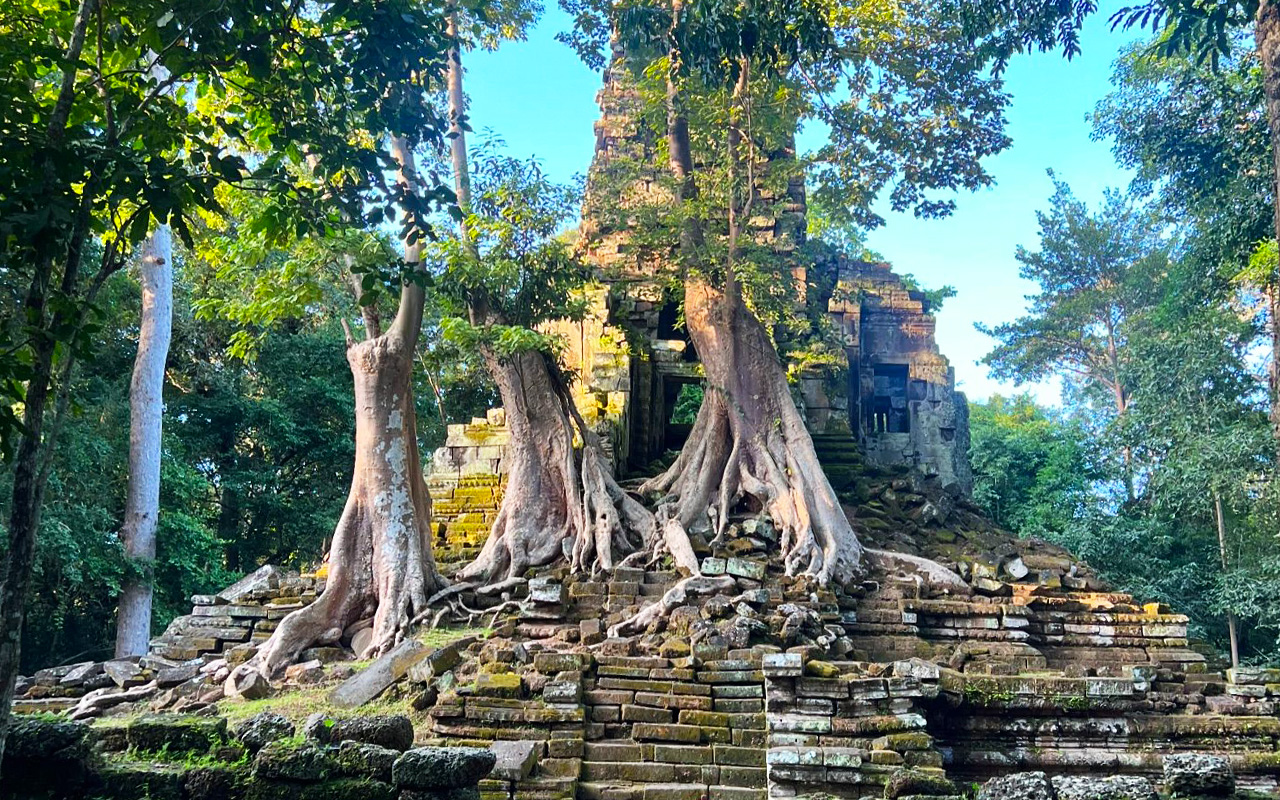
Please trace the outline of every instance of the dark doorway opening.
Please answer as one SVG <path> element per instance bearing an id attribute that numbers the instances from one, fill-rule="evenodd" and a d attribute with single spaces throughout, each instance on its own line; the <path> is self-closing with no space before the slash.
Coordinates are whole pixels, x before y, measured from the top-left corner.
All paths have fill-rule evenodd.
<path id="1" fill-rule="evenodd" d="M 873 366 L 873 388 L 871 400 L 868 406 L 867 428 L 870 433 L 906 433 L 910 431 L 910 416 L 907 398 L 907 391 L 909 379 L 909 366 L 905 364 L 878 364 Z"/>

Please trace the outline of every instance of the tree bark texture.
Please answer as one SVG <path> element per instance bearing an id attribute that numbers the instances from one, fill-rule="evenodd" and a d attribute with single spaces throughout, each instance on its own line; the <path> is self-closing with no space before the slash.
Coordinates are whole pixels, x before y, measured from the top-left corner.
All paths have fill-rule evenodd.
<path id="1" fill-rule="evenodd" d="M 511 437 L 505 454 L 508 470 L 507 485 L 495 523 L 478 558 L 458 574 L 459 580 L 474 580 L 484 584 L 481 590 L 492 592 L 519 580 L 527 569 L 566 557 L 574 571 L 592 572 L 612 570 L 624 557 L 640 554 L 655 556 L 659 543 L 652 514 L 618 485 L 597 436 L 581 421 L 566 386 L 542 352 L 525 352 L 502 358 L 490 351 L 485 353 L 486 364 L 499 389 Z M 575 448 L 575 428 L 581 439 L 581 449 Z"/>
<path id="2" fill-rule="evenodd" d="M 401 641 L 427 610 L 429 598 L 447 584 L 439 574 L 431 551 L 430 504 L 419 452 L 411 378 L 426 296 L 421 285 L 411 280 L 403 283 L 397 315 L 387 330 L 357 343 L 348 336 L 347 358 L 354 380 L 356 432 L 354 469 L 351 488 L 330 547 L 326 587 L 314 603 L 287 616 L 256 656 L 228 679 L 233 684 L 243 670 L 255 669 L 270 677 L 292 663 L 299 652 L 312 645 L 337 642 L 350 624 L 372 617 L 373 639 L 364 657 L 380 655 Z M 410 144 L 393 136 L 392 151 L 400 167 L 399 180 L 412 192 L 420 187 Z M 405 263 L 421 268 L 422 237 L 405 245 Z"/>
<path id="3" fill-rule="evenodd" d="M 1273 0 L 1262 0 L 1257 9 L 1255 21 L 1255 44 L 1262 66 L 1267 119 L 1273 157 L 1273 225 L 1276 238 L 1280 242 L 1280 6 Z M 1271 361 L 1268 375 L 1271 402 L 1269 414 L 1278 454 L 1280 451 L 1280 267 L 1270 278 L 1266 296 L 1271 327 Z"/>
<path id="4" fill-rule="evenodd" d="M 23 430 L 15 456 L 8 530 L 8 548 L 0 562 L 0 760 L 2 764 L 20 659 L 21 640 L 27 594 L 33 566 L 44 484 L 41 463 L 44 417 L 50 395 L 55 347 L 52 331 L 65 320 L 56 312 L 49 318 L 46 300 L 53 273 L 54 244 L 49 241 L 37 242 L 37 266 L 23 306 L 27 314 L 39 321 L 42 334 L 33 345 L 32 372 L 24 397 Z M 64 71 L 58 96 L 49 120 L 47 145 L 52 153 L 64 140 L 76 83 L 76 72 L 96 0 L 81 0 L 63 62 L 69 65 Z M 63 276 L 63 288 L 74 288 L 78 270 L 78 258 L 69 258 Z M 45 164 L 51 193 L 57 185 L 52 162 Z M 70 251 L 77 257 L 84 236 L 70 242 Z"/>
<path id="5" fill-rule="evenodd" d="M 160 226 L 143 246 L 140 261 L 142 299 L 139 341 L 130 390 L 131 423 L 130 427 L 129 472 L 122 537 L 126 557 L 131 563 L 135 573 L 124 583 L 118 612 L 115 654 L 117 658 L 146 654 L 150 637 L 152 609 L 152 576 L 157 546 L 156 538 L 159 512 L 164 375 L 172 328 L 173 288 L 171 233 L 167 226 Z"/>
<path id="6" fill-rule="evenodd" d="M 1224 572 L 1229 569 L 1229 563 L 1225 517 L 1223 505 L 1220 494 L 1215 491 L 1213 496 L 1221 565 Z M 1239 668 L 1239 651 L 1237 621 L 1234 612 L 1228 611 L 1226 615 L 1227 619 L 1231 664 L 1233 668 Z"/>

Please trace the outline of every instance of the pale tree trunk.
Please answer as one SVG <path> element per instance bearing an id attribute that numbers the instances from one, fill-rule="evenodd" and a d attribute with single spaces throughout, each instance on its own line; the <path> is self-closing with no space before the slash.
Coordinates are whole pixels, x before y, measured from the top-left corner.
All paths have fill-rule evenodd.
<path id="1" fill-rule="evenodd" d="M 528 351 L 504 356 L 487 349 L 482 353 L 487 367 L 498 388 L 511 436 L 504 455 L 508 480 L 495 522 L 479 556 L 456 575 L 459 580 L 477 582 L 481 593 L 493 594 L 522 581 L 525 570 L 567 558 L 573 570 L 592 573 L 611 570 L 626 557 L 656 559 L 662 547 L 653 515 L 617 484 L 599 438 L 582 420 L 557 365 L 541 352 Z M 471 191 L 465 126 L 466 112 L 461 51 L 457 46 L 449 54 L 447 84 L 449 103 L 451 157 L 457 200 L 464 215 L 470 213 Z M 481 291 L 467 297 L 471 324 L 480 326 L 505 323 Z M 468 255 L 477 261 L 483 258 L 463 221 L 459 232 Z M 449 33 L 456 36 L 456 11 L 449 16 Z M 574 449 L 575 432 L 581 441 L 581 450 Z"/>
<path id="2" fill-rule="evenodd" d="M 424 291 L 420 284 L 409 280 L 403 285 L 396 317 L 385 332 L 370 331 L 367 339 L 357 342 L 348 335 L 347 358 L 354 380 L 356 431 L 354 472 L 348 498 L 330 547 L 326 587 L 315 602 L 287 616 L 256 656 L 228 679 L 234 686 L 249 669 L 272 676 L 294 661 L 300 651 L 315 644 L 332 644 L 355 622 L 373 618 L 373 638 L 368 650 L 357 655 L 368 657 L 382 654 L 404 639 L 426 612 L 433 595 L 447 585 L 438 572 L 431 550 L 430 503 L 420 460 L 411 377 L 423 315 Z M 393 139 L 392 151 L 401 167 L 400 180 L 415 192 L 419 186 L 411 152 L 405 141 Z M 421 240 L 404 248 L 408 264 L 421 264 Z"/>
<path id="3" fill-rule="evenodd" d="M 1280 242 L 1280 6 L 1273 0 L 1262 0 L 1257 9 L 1255 23 L 1255 44 L 1262 65 L 1269 134 L 1273 157 L 1272 189 L 1273 193 L 1273 225 L 1275 238 Z M 1265 292 L 1270 320 L 1271 346 L 1271 361 L 1268 375 L 1271 402 L 1269 415 L 1276 444 L 1277 457 L 1280 461 L 1280 268 L 1276 269 L 1269 278 Z"/>
<path id="4" fill-rule="evenodd" d="M 27 384 L 23 407 L 23 431 L 15 454 L 8 531 L 8 546 L 0 560 L 0 764 L 3 758 L 20 660 L 21 640 L 25 611 L 25 603 L 35 557 L 36 539 L 47 472 L 41 469 L 44 416 L 51 393 L 55 347 L 52 331 L 66 321 L 63 314 L 46 307 L 54 264 L 53 245 L 47 241 L 37 242 L 38 263 L 23 305 L 25 313 L 44 327 L 33 348 L 32 377 Z M 81 0 L 63 61 L 66 65 L 48 127 L 48 146 L 55 149 L 64 139 L 76 85 L 76 71 L 84 45 L 89 20 L 95 9 L 95 0 Z M 68 259 L 61 286 L 69 297 L 78 277 L 78 251 L 84 240 L 84 234 L 71 242 L 74 253 Z M 45 163 L 50 191 L 56 186 L 55 164 Z M 87 205 L 80 211 L 87 217 Z"/>
<path id="5" fill-rule="evenodd" d="M 130 389 L 131 414 L 128 482 L 122 535 L 125 555 L 135 573 L 123 585 L 118 612 L 115 657 L 120 658 L 145 654 L 150 640 L 154 568 L 159 508 L 164 375 L 172 328 L 173 277 L 171 232 L 167 226 L 160 226 L 143 246 L 139 263 L 142 300 L 138 349 Z"/>
<path id="6" fill-rule="evenodd" d="M 680 233 L 679 253 L 686 273 L 684 307 L 687 330 L 706 374 L 707 391 L 688 440 L 672 467 L 643 486 L 641 491 L 662 493 L 658 516 L 668 541 L 685 535 L 689 528 L 706 524 L 718 540 L 727 528 L 731 511 L 747 496 L 753 497 L 768 513 L 781 535 L 781 554 L 787 575 L 809 575 L 821 584 L 847 584 L 863 574 L 868 555 L 887 567 L 918 572 L 934 586 L 957 592 L 969 591 L 957 574 L 927 559 L 863 548 L 817 458 L 812 439 L 794 403 L 779 356 L 767 330 L 743 300 L 730 261 L 723 290 L 711 285 L 698 261 L 705 257 L 703 224 L 694 214 L 687 214 Z M 678 203 L 687 204 L 698 199 L 688 127 L 677 78 L 681 54 L 673 47 L 667 83 L 667 133 L 670 171 L 675 179 Z M 741 161 L 741 131 L 730 131 L 730 163 L 736 168 Z M 651 607 L 614 630 L 635 629 L 653 618 Z M 681 3 L 673 3 L 673 26 L 680 25 Z M 729 215 L 736 235 L 739 208 Z M 745 89 L 741 81 L 735 98 L 741 102 Z"/>
<path id="7" fill-rule="evenodd" d="M 1229 564 L 1225 518 L 1223 506 L 1220 494 L 1215 491 L 1213 496 L 1221 563 L 1224 573 L 1228 570 Z M 1228 611 L 1226 615 L 1228 624 L 1229 644 L 1232 668 L 1239 667 L 1239 653 L 1237 623 L 1234 612 Z"/>

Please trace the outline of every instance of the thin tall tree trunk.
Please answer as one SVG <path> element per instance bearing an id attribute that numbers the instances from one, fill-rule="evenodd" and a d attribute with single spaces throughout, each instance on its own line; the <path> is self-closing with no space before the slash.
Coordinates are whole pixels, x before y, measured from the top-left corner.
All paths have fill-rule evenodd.
<path id="1" fill-rule="evenodd" d="M 1224 510 L 1220 494 L 1214 490 L 1214 503 L 1221 562 L 1224 573 L 1229 569 L 1229 563 Z M 1233 668 L 1239 667 L 1239 652 L 1236 616 L 1233 612 L 1227 611 L 1227 617 L 1231 663 Z"/>
<path id="2" fill-rule="evenodd" d="M 1280 243 L 1280 6 L 1273 0 L 1262 0 L 1257 9 L 1255 21 L 1255 45 L 1262 64 L 1268 127 L 1273 157 L 1273 226 L 1275 236 Z M 1280 265 L 1271 276 L 1265 293 L 1271 324 L 1271 361 L 1268 375 L 1271 402 L 1269 415 L 1276 444 L 1277 459 L 1280 459 Z"/>
<path id="3" fill-rule="evenodd" d="M 44 416 L 49 399 L 56 342 L 51 332 L 65 321 L 59 312 L 47 317 L 46 301 L 51 282 L 57 237 L 50 233 L 37 243 L 35 273 L 24 301 L 24 310 L 31 319 L 38 320 L 41 333 L 33 348 L 32 373 L 24 396 L 23 431 L 15 457 L 8 531 L 9 541 L 6 555 L 0 563 L 0 760 L 2 764 L 19 666 L 26 596 L 33 566 L 44 484 L 40 467 Z M 64 141 L 76 85 L 76 74 L 95 0 L 81 0 L 64 59 L 66 66 L 47 130 L 48 148 L 55 149 Z M 62 282 L 64 287 L 74 288 L 79 266 L 80 243 L 73 236 Z M 45 166 L 49 191 L 54 192 L 57 183 L 51 154 Z"/>
<path id="4" fill-rule="evenodd" d="M 135 572 L 124 583 L 118 613 L 115 656 L 119 658 L 146 654 L 151 628 L 154 562 L 156 557 L 160 488 L 164 374 L 172 330 L 173 290 L 172 241 L 169 226 L 160 226 L 143 245 L 140 262 L 142 298 L 140 333 L 130 391 L 131 424 L 130 428 L 129 473 L 122 537 L 126 556 Z"/>

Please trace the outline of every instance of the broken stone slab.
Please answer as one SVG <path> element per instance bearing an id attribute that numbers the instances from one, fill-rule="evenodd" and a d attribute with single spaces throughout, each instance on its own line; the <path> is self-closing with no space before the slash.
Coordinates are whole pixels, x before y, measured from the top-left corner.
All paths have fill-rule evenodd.
<path id="1" fill-rule="evenodd" d="M 285 672 L 285 678 L 286 682 L 298 685 L 308 685 L 322 682 L 325 676 L 324 667 L 319 659 L 306 661 L 288 666 Z"/>
<path id="2" fill-rule="evenodd" d="M 496 755 L 488 749 L 465 747 L 427 747 L 407 751 L 398 758 L 393 767 L 393 784 L 403 789 L 436 790 L 458 789 L 473 786 L 490 773 L 496 763 Z"/>
<path id="3" fill-rule="evenodd" d="M 128 747 L 141 752 L 164 752 L 176 754 L 206 754 L 212 747 L 226 742 L 227 722 L 223 717 L 198 716 L 187 714 L 157 714 L 143 716 L 129 723 L 126 734 Z"/>
<path id="4" fill-rule="evenodd" d="M 107 675 L 111 677 L 117 686 L 121 687 L 141 677 L 142 669 L 136 662 L 121 659 L 108 661 L 103 664 L 103 669 Z"/>
<path id="5" fill-rule="evenodd" d="M 308 717 L 303 727 L 303 735 L 324 745 L 337 745 L 342 742 L 352 741 L 375 745 L 397 751 L 405 751 L 412 747 L 414 736 L 414 729 L 410 719 L 403 715 L 378 715 L 337 718 L 319 712 Z"/>
<path id="6" fill-rule="evenodd" d="M 246 700 L 253 700 L 265 698 L 271 694 L 272 688 L 266 677 L 256 669 L 246 664 L 242 664 L 231 672 L 224 683 L 223 688 L 226 698 L 242 698 Z"/>
<path id="7" fill-rule="evenodd" d="M 762 670 L 767 677 L 801 677 L 804 672 L 804 659 L 800 653 L 767 653 L 762 656 L 761 666 Z"/>
<path id="8" fill-rule="evenodd" d="M 1014 774 L 992 779 L 982 786 L 977 795 L 977 800 L 1055 800 L 1053 786 L 1044 772 L 1027 772 Z"/>
<path id="9" fill-rule="evenodd" d="M 717 576 L 726 574 L 727 564 L 726 559 L 717 557 L 705 557 L 700 566 L 701 573 L 705 576 Z"/>
<path id="10" fill-rule="evenodd" d="M 430 655 L 431 651 L 415 639 L 406 639 L 362 671 L 357 673 L 334 689 L 329 696 L 329 702 L 341 708 L 356 708 L 374 699 L 390 686 L 407 675 L 409 669 Z"/>
<path id="11" fill-rule="evenodd" d="M 339 773 L 348 777 L 369 778 L 386 783 L 391 781 L 394 764 L 401 754 L 400 751 L 362 742 L 352 741 L 344 741 L 340 745 L 333 757 L 338 766 Z"/>
<path id="12" fill-rule="evenodd" d="M 253 754 L 272 742 L 293 737 L 295 726 L 283 715 L 272 712 L 262 712 L 241 722 L 233 731 L 233 736 L 238 740 Z"/>
<path id="13" fill-rule="evenodd" d="M 102 665 L 97 662 L 83 662 L 73 666 L 59 681 L 59 685 L 65 687 L 78 687 L 84 684 L 86 680 L 98 674 L 102 671 Z"/>
<path id="14" fill-rule="evenodd" d="M 280 587 L 281 577 L 286 574 L 284 570 L 273 565 L 265 565 L 217 593 L 218 597 L 229 603 L 234 603 L 248 594 L 276 589 Z"/>
<path id="15" fill-rule="evenodd" d="M 1163 758 L 1163 772 L 1165 788 L 1173 797 L 1194 797 L 1198 796 L 1225 797 L 1235 793 L 1235 777 L 1229 761 L 1225 757 L 1192 753 L 1167 755 Z"/>
<path id="16" fill-rule="evenodd" d="M 267 612 L 264 607 L 257 605 L 233 604 L 235 605 L 203 606 L 194 606 L 192 616 L 217 619 L 225 617 L 250 618 L 256 619 L 267 617 Z"/>
<path id="17" fill-rule="evenodd" d="M 530 775 L 543 749 L 543 742 L 530 740 L 503 740 L 492 743 L 489 748 L 497 758 L 490 777 L 515 782 L 524 780 Z"/>
<path id="18" fill-rule="evenodd" d="M 82 720 L 97 716 L 107 709 L 124 703 L 135 702 L 149 698 L 159 690 L 155 681 L 123 690 L 116 688 L 105 688 L 92 691 L 82 697 L 77 705 L 68 715 L 71 720 Z"/>
<path id="19" fill-rule="evenodd" d="M 255 777 L 261 779 L 290 781 L 310 783 L 324 780 L 337 767 L 332 758 L 312 742 L 275 741 L 268 744 L 259 751 L 255 759 L 253 768 Z"/>
<path id="20" fill-rule="evenodd" d="M 559 582 L 547 577 L 532 578 L 528 584 L 528 600 L 532 603 L 542 605 L 560 605 L 563 601 L 563 586 Z"/>
<path id="21" fill-rule="evenodd" d="M 202 673 L 203 662 L 195 661 L 157 670 L 156 681 L 160 688 L 170 688 L 191 681 Z"/>
<path id="22" fill-rule="evenodd" d="M 218 595 L 208 594 L 198 594 L 190 596 L 190 601 L 193 606 L 220 605 L 228 603 L 227 599 Z"/>
<path id="23" fill-rule="evenodd" d="M 766 567 L 764 562 L 738 558 L 728 558 L 725 563 L 725 571 L 728 575 L 753 580 L 764 580 Z"/>
<path id="24" fill-rule="evenodd" d="M 1150 780 L 1139 776 L 1118 776 L 1102 778 L 1083 776 L 1056 776 L 1051 780 L 1059 800 L 1159 800 Z"/>
<path id="25" fill-rule="evenodd" d="M 897 661 L 893 664 L 893 676 L 914 678 L 924 681 L 937 681 L 940 676 L 940 669 L 937 664 L 917 658 L 912 658 L 907 660 Z"/>

